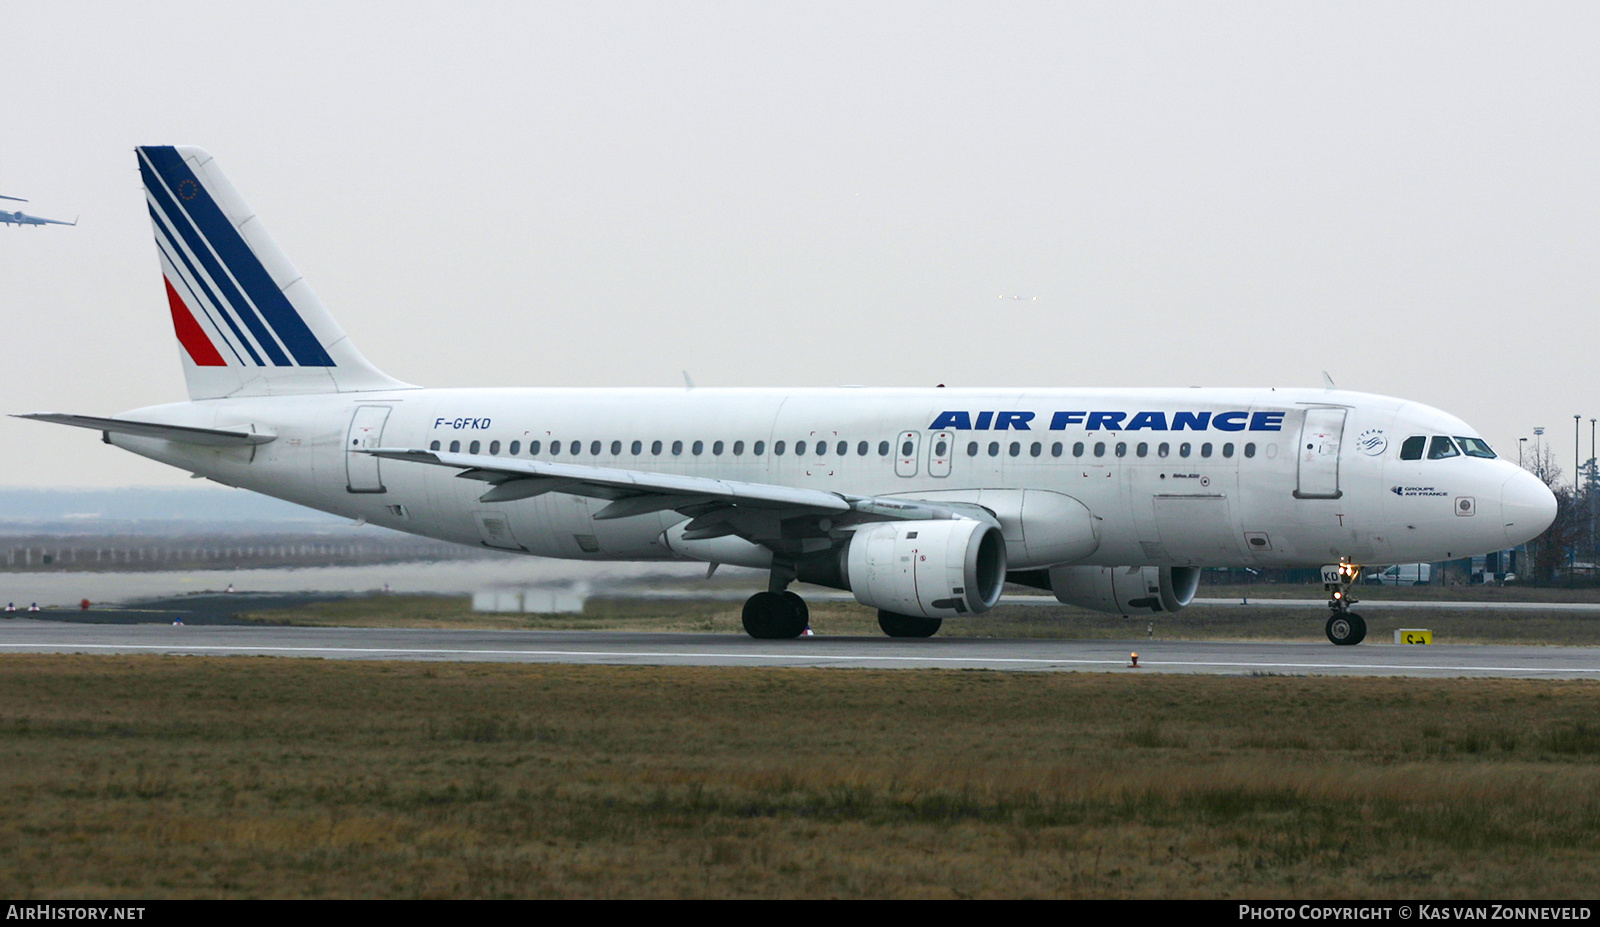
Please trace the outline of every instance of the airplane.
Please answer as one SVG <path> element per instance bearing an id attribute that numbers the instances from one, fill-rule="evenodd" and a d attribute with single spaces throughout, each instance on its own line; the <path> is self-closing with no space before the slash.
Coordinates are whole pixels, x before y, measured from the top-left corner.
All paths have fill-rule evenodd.
<path id="1" fill-rule="evenodd" d="M 21 417 L 98 430 L 104 442 L 210 479 L 400 531 L 534 556 L 588 560 L 684 560 L 762 569 L 769 582 L 743 604 L 743 628 L 756 639 L 797 638 L 808 629 L 808 606 L 789 586 L 796 581 L 846 590 L 878 613 L 882 631 L 895 639 L 929 637 L 946 618 L 981 615 L 997 605 L 1007 582 L 1048 590 L 1062 603 L 1124 615 L 1170 614 L 1191 603 L 1204 567 L 1322 567 L 1330 592 L 1327 638 L 1336 645 L 1358 644 L 1367 632 L 1348 595 L 1364 564 L 1438 561 L 1516 546 L 1542 533 L 1555 517 L 1555 498 L 1538 478 L 1502 458 L 1463 420 L 1417 402 L 1332 388 L 1048 389 L 863 388 L 751 389 L 426 389 L 392 378 L 363 357 L 205 150 L 193 147 L 147 146 L 136 151 L 190 401 L 135 409 L 111 417 L 34 412 Z"/>
<path id="2" fill-rule="evenodd" d="M 77 219 L 69 223 L 64 221 L 47 219 L 28 215 L 21 211 L 12 211 L 0 210 L 0 224 L 34 225 L 58 224 L 72 226 L 77 225 Z M 0 195 L 0 199 L 11 200 L 21 202 L 28 202 L 25 198 Z"/>

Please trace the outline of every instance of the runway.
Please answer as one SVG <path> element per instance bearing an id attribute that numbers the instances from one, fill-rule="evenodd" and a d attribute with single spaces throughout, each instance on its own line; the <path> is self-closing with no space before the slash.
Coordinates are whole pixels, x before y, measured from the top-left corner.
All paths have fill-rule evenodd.
<path id="1" fill-rule="evenodd" d="M 962 639 L 957 636 L 905 641 L 879 637 L 813 637 L 787 641 L 757 641 L 741 635 L 636 632 L 298 628 L 209 625 L 89 624 L 21 619 L 0 624 L 0 653 L 159 654 L 221 656 L 242 655 L 329 659 L 683 666 L 747 666 L 882 669 L 985 669 L 998 671 L 1304 675 L 1600 679 L 1600 648 L 1451 645 L 1413 646 L 1373 643 L 1343 648 L 1324 643 Z M 1139 654 L 1137 669 L 1130 664 L 1133 651 Z"/>

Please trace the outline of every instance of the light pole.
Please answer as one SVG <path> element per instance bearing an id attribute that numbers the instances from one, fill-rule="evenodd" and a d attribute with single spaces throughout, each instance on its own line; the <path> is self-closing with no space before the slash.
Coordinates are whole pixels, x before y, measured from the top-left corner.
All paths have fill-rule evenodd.
<path id="1" fill-rule="evenodd" d="M 1526 437 L 1519 437 L 1519 467 L 1524 467 L 1524 452 L 1527 439 Z"/>
<path id="2" fill-rule="evenodd" d="M 1544 426 L 1537 426 L 1533 429 L 1535 436 L 1536 444 L 1535 471 L 1541 480 L 1545 478 L 1542 455 L 1542 436 L 1545 430 Z"/>

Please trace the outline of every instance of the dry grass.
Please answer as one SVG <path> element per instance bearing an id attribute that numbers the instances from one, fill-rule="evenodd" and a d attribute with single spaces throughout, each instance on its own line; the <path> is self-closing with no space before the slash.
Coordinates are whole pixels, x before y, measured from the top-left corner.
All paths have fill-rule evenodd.
<path id="1" fill-rule="evenodd" d="M 1579 682 L 1098 675 L 393 663 L 234 658 L 0 656 L 0 893 L 15 897 L 1588 897 L 1600 857 L 1600 685 Z"/>
<path id="2" fill-rule="evenodd" d="M 378 627 L 427 627 L 743 633 L 738 602 L 591 597 L 582 614 L 550 615 L 475 613 L 467 597 L 423 596 L 370 596 L 239 616 L 264 622 L 311 626 Z M 1198 606 L 1155 618 L 1129 618 L 1062 606 L 1052 607 L 1006 605 L 975 618 L 947 620 L 940 635 L 978 638 L 1224 640 L 1324 641 L 1325 609 L 1285 607 Z M 1585 646 L 1600 645 L 1600 619 L 1589 613 L 1451 609 L 1443 602 L 1438 610 L 1362 610 L 1373 642 L 1390 641 L 1396 628 L 1427 627 L 1434 630 L 1437 643 L 1500 643 Z M 874 610 L 849 602 L 814 602 L 811 606 L 812 626 L 820 635 L 881 636 Z"/>

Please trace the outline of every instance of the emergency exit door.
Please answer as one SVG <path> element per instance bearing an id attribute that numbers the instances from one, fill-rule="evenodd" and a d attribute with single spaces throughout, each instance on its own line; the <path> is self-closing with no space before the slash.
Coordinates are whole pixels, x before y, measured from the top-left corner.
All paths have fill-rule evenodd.
<path id="1" fill-rule="evenodd" d="M 1343 432 L 1347 411 L 1343 408 L 1311 408 L 1306 411 L 1297 448 L 1298 468 L 1297 488 L 1293 496 L 1303 499 L 1338 499 L 1342 494 L 1339 483 L 1339 465 Z"/>

